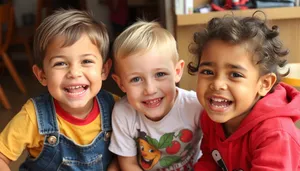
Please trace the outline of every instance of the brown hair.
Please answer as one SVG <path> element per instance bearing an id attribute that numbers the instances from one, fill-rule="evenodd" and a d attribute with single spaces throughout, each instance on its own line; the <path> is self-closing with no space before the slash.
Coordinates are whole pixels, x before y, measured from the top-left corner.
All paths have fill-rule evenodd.
<path id="1" fill-rule="evenodd" d="M 259 59 L 256 64 L 260 66 L 260 74 L 264 75 L 268 73 L 273 73 L 277 75 L 277 80 L 273 87 L 279 83 L 281 76 L 287 75 L 289 71 L 284 74 L 279 73 L 278 67 L 284 67 L 287 62 L 285 57 L 289 52 L 288 50 L 284 49 L 282 43 L 279 38 L 279 29 L 276 25 L 269 29 L 264 20 L 254 17 L 257 12 L 264 14 L 262 11 L 257 11 L 250 17 L 243 17 L 225 16 L 222 18 L 214 18 L 209 21 L 206 28 L 203 31 L 194 33 L 194 40 L 189 47 L 189 51 L 195 56 L 196 62 L 188 64 L 188 70 L 191 75 L 197 72 L 199 67 L 199 63 L 201 59 L 203 50 L 208 42 L 212 40 L 222 40 L 228 43 L 233 44 L 246 44 L 247 50 Z"/>
<path id="2" fill-rule="evenodd" d="M 51 42 L 54 39 L 58 36 L 62 36 L 65 37 L 65 41 L 62 46 L 63 47 L 70 46 L 80 39 L 83 34 L 87 34 L 93 44 L 97 46 L 104 62 L 108 59 L 107 58 L 109 47 L 109 39 L 106 27 L 103 23 L 98 23 L 93 19 L 92 15 L 87 12 L 73 9 L 64 10 L 66 9 L 60 9 L 53 14 L 44 19 L 43 21 L 37 29 L 34 38 L 34 53 L 35 63 L 38 67 L 43 68 L 43 61 L 45 57 L 45 53 L 47 49 L 47 47 Z"/>

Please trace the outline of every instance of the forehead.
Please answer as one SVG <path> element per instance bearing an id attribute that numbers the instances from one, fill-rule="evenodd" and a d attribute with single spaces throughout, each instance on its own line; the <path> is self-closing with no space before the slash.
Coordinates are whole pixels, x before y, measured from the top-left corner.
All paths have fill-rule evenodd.
<path id="1" fill-rule="evenodd" d="M 212 62 L 216 64 L 231 64 L 235 65 L 235 64 L 255 67 L 256 66 L 255 61 L 253 55 L 253 53 L 249 52 L 246 47 L 246 44 L 231 44 L 221 40 L 211 40 L 211 41 L 207 43 L 207 45 L 203 48 L 203 52 L 201 58 L 199 62 Z"/>
<path id="2" fill-rule="evenodd" d="M 174 56 L 170 53 L 165 51 L 165 52 L 153 49 L 153 50 L 146 51 L 127 56 L 119 58 L 119 59 L 116 63 L 115 69 L 120 71 L 123 72 L 130 72 L 134 70 L 137 71 L 147 71 L 162 68 L 168 69 L 169 68 L 173 68 L 175 64 L 175 60 Z"/>

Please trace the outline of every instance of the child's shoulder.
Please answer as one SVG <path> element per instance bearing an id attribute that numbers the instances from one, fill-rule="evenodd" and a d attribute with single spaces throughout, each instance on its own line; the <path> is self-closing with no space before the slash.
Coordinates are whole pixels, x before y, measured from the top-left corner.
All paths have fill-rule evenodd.
<path id="1" fill-rule="evenodd" d="M 96 96 L 104 98 L 106 100 L 113 100 L 115 102 L 119 100 L 120 100 L 120 96 L 117 95 L 113 93 L 106 90 L 101 90 Z"/>
<path id="2" fill-rule="evenodd" d="M 182 103 L 181 104 L 185 105 L 186 103 L 191 104 L 191 103 L 194 104 L 200 104 L 197 98 L 196 92 L 192 90 L 187 90 L 180 88 L 177 87 L 178 94 L 177 98 L 178 96 L 178 100 Z"/>
<path id="3" fill-rule="evenodd" d="M 35 115 L 36 111 L 33 101 L 31 100 L 33 99 L 29 99 L 22 107 L 20 111 L 16 114 L 12 120 L 11 124 L 14 124 L 19 126 L 20 123 L 29 122 L 33 124 L 36 124 L 37 122 L 36 113 Z"/>

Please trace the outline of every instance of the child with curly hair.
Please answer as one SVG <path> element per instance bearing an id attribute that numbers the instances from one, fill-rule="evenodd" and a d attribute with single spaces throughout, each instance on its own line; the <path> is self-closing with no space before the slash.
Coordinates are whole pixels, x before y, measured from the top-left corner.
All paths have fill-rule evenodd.
<path id="1" fill-rule="evenodd" d="M 285 57 L 288 53 L 279 39 L 279 30 L 276 25 L 269 29 L 264 20 L 257 18 L 255 12 L 252 17 L 239 17 L 229 16 L 221 18 L 214 18 L 208 22 L 207 28 L 194 34 L 194 40 L 189 49 L 196 57 L 196 63 L 189 63 L 189 73 L 197 73 L 198 77 L 197 90 L 197 97 L 205 110 L 200 116 L 200 122 L 203 132 L 203 139 L 201 145 L 203 155 L 194 166 L 194 170 L 215 170 L 232 171 L 261 170 L 266 171 L 285 170 L 294 171 L 300 169 L 300 132 L 293 123 L 300 119 L 300 94 L 295 88 L 280 82 L 280 78 L 288 73 L 280 73 L 278 69 L 285 66 L 286 62 Z"/>

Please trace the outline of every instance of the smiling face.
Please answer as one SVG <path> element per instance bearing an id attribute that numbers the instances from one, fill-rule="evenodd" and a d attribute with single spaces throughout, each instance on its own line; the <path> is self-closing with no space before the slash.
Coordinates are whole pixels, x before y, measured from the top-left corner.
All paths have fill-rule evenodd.
<path id="1" fill-rule="evenodd" d="M 117 59 L 116 68 L 117 74 L 114 74 L 113 77 L 122 91 L 126 93 L 129 103 L 139 112 L 145 115 L 149 119 L 155 121 L 162 119 L 171 109 L 175 101 L 177 93 L 175 83 L 179 82 L 181 77 L 184 63 L 181 59 L 178 63 L 169 53 L 156 50 L 151 50 L 144 53 L 140 53 L 130 56 Z"/>
<path id="2" fill-rule="evenodd" d="M 246 49 L 245 45 L 232 45 L 220 40 L 211 40 L 205 47 L 199 63 L 198 76 L 197 95 L 200 102 L 203 105 L 209 116 L 214 121 L 220 123 L 225 123 L 225 127 L 232 128 L 237 128 L 241 121 L 249 112 L 260 96 L 264 96 L 269 90 L 265 91 L 262 87 L 266 87 L 265 85 L 267 76 L 259 76 L 259 66 L 254 64 L 253 57 Z"/>
<path id="3" fill-rule="evenodd" d="M 149 170 L 153 168 L 153 166 L 157 164 L 161 156 L 161 152 L 158 149 L 151 145 L 146 141 L 142 139 L 138 139 L 139 145 L 140 154 L 139 159 L 138 159 L 141 166 L 144 170 Z"/>
<path id="4" fill-rule="evenodd" d="M 75 115 L 81 115 L 89 113 L 92 107 L 94 98 L 101 88 L 102 84 L 102 80 L 106 79 L 109 69 L 108 63 L 103 66 L 102 57 L 97 47 L 92 43 L 87 35 L 83 34 L 80 39 L 70 46 L 62 47 L 64 41 L 64 37 L 57 37 L 48 45 L 43 63 L 43 71 L 35 65 L 32 70 L 42 85 L 47 86 L 49 92 L 59 103 L 64 110 Z"/>

